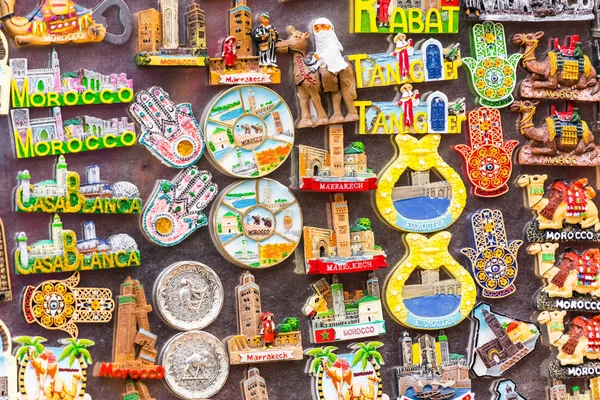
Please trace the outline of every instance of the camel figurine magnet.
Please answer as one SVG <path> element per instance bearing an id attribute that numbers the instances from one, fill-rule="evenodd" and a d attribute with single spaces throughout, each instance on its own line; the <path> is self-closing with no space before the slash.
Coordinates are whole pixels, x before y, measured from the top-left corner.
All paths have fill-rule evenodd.
<path id="1" fill-rule="evenodd" d="M 492 400 L 528 400 L 524 397 L 516 390 L 517 385 L 513 380 L 509 379 L 504 379 L 493 382 L 491 389 L 493 396 Z"/>
<path id="2" fill-rule="evenodd" d="M 527 224 L 525 232 L 526 240 L 532 243 L 555 242 L 600 242 L 600 223 L 598 217 L 598 210 L 593 200 L 597 194 L 588 182 L 587 177 L 568 182 L 558 178 L 550 187 L 550 193 L 546 194 L 544 184 L 547 179 L 547 175 L 529 175 L 525 174 L 518 177 L 517 185 L 525 189 L 525 197 L 527 206 L 535 213 L 536 219 Z"/>
<path id="3" fill-rule="evenodd" d="M 579 116 L 579 109 L 575 107 L 573 102 L 568 102 L 566 112 L 558 112 L 555 105 L 551 105 L 550 114 L 541 125 L 534 126 L 532 122 L 540 100 L 519 100 L 510 105 L 510 111 L 521 113 L 518 122 L 520 133 L 530 141 L 519 150 L 518 157 L 519 163 L 527 165 L 562 166 L 581 166 L 585 167 L 600 166 L 600 157 L 598 147 L 595 143 L 595 138 L 587 123 Z"/>

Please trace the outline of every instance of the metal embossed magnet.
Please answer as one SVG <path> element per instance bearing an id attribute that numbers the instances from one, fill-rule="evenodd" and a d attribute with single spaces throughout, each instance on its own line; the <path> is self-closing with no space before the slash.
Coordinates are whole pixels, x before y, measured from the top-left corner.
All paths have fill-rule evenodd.
<path id="1" fill-rule="evenodd" d="M 202 157 L 204 150 L 204 142 L 201 129 L 192 111 L 191 103 L 184 103 L 175 105 L 168 95 L 161 87 L 154 86 L 146 90 L 141 91 L 136 94 L 136 100 L 129 108 L 130 113 L 140 126 L 142 131 L 138 141 L 144 146 L 163 163 L 171 167 L 180 168 L 186 168 L 192 166 Z"/>
<path id="2" fill-rule="evenodd" d="M 77 338 L 78 334 L 77 323 L 106 323 L 110 321 L 115 307 L 115 303 L 112 298 L 112 292 L 105 288 L 93 288 L 79 287 L 80 276 L 79 272 L 75 272 L 65 280 L 50 280 L 42 282 L 36 286 L 27 286 L 24 291 L 22 308 L 25 319 L 29 324 L 36 323 L 44 328 L 52 330 L 61 330 L 67 332 L 72 338 Z"/>

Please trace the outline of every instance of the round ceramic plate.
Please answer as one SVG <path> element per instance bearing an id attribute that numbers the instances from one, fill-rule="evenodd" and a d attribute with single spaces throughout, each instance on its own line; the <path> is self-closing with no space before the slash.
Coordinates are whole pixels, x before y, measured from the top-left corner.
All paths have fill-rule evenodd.
<path id="1" fill-rule="evenodd" d="M 262 177 L 277 169 L 286 159 L 292 150 L 294 139 L 294 125 L 292 113 L 283 99 L 275 92 L 265 87 L 256 85 L 245 85 L 229 89 L 217 96 L 208 106 L 204 118 L 204 129 L 208 155 L 212 163 L 227 175 L 241 178 Z"/>

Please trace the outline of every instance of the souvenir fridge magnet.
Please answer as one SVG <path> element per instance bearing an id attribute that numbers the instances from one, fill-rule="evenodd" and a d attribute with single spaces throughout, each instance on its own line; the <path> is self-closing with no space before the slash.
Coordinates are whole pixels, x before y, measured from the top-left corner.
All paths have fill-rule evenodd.
<path id="1" fill-rule="evenodd" d="M 524 397 L 516 390 L 517 385 L 513 380 L 509 379 L 505 379 L 496 381 L 492 384 L 491 391 L 493 395 L 493 400 L 528 400 Z M 551 400 L 555 400 L 552 397 Z"/>
<path id="2" fill-rule="evenodd" d="M 152 243 L 162 246 L 173 246 L 184 240 L 199 228 L 208 225 L 207 217 L 203 211 L 217 194 L 218 186 L 211 181 L 212 177 L 209 171 L 198 170 L 196 165 L 182 170 L 172 181 L 162 180 L 157 181 L 155 188 L 143 211 L 141 222 L 142 232 Z"/>
<path id="3" fill-rule="evenodd" d="M 137 16 L 138 23 L 138 30 L 136 64 L 142 66 L 205 67 L 208 63 L 208 55 L 206 39 L 206 32 L 205 13 L 201 8 L 198 0 L 188 1 L 185 16 L 186 35 L 182 38 L 185 44 L 180 43 L 179 0 L 158 0 L 159 10 L 153 8 L 140 11 Z"/>
<path id="4" fill-rule="evenodd" d="M 279 361 L 303 360 L 303 355 L 301 333 L 299 329 L 299 320 L 295 317 L 285 317 L 281 323 L 276 325 L 273 313 L 266 311 L 262 311 L 261 300 L 261 290 L 250 271 L 246 271 L 241 278 L 241 283 L 235 288 L 236 294 L 238 325 L 238 334 L 225 339 L 229 355 L 229 361 L 231 365 L 250 364 Z"/>
<path id="5" fill-rule="evenodd" d="M 302 312 L 311 319 L 311 329 L 310 333 L 311 343 L 324 343 L 347 340 L 351 340 L 381 335 L 386 333 L 385 322 L 383 316 L 378 277 L 370 273 L 366 283 L 366 289 L 358 290 L 353 293 L 345 291 L 338 275 L 332 275 L 331 284 L 327 278 L 322 278 L 311 285 L 315 293 L 307 300 Z"/>
<path id="6" fill-rule="evenodd" d="M 222 52 L 215 57 L 209 59 L 209 85 L 230 85 L 255 83 L 260 84 L 277 84 L 281 82 L 281 73 L 276 63 L 275 52 L 275 45 L 279 37 L 277 31 L 270 23 L 271 18 L 269 12 L 261 12 L 259 25 L 252 29 L 253 21 L 252 12 L 246 0 L 235 0 L 234 7 L 229 10 L 229 36 L 224 39 L 222 46 Z M 259 51 L 259 56 L 255 56 L 254 47 L 256 41 Z"/>
<path id="7" fill-rule="evenodd" d="M 17 158 L 28 158 L 75 153 L 132 146 L 136 144 L 137 138 L 134 123 L 129 122 L 128 117 L 115 118 L 105 120 L 91 116 L 84 116 L 63 120 L 61 107 L 52 107 L 51 117 L 35 118 L 30 118 L 30 110 L 26 108 L 10 110 L 11 125 Z"/>
<path id="8" fill-rule="evenodd" d="M 163 270 L 154 284 L 153 296 L 158 314 L 167 324 L 175 329 L 188 331 L 193 330 L 203 329 L 214 321 L 220 313 L 224 299 L 223 287 L 221 281 L 216 273 L 206 265 L 192 261 L 183 261 L 171 265 Z"/>
<path id="9" fill-rule="evenodd" d="M 9 115 L 10 99 L 12 76 L 12 68 L 9 64 L 8 53 L 8 43 L 5 34 L 0 30 L 0 106 L 0 115 Z"/>
<path id="10" fill-rule="evenodd" d="M 439 232 L 429 238 L 419 234 L 409 234 L 404 237 L 408 250 L 406 257 L 396 265 L 386 280 L 384 287 L 384 299 L 390 316 L 400 324 L 409 328 L 422 329 L 442 329 L 456 325 L 466 317 L 475 305 L 476 293 L 476 287 L 471 276 L 448 252 L 451 236 L 450 232 Z M 415 284 L 406 284 L 410 277 L 418 267 L 419 283 Z M 440 277 L 441 268 L 449 278 Z"/>
<path id="11" fill-rule="evenodd" d="M 48 68 L 34 69 L 28 69 L 28 58 L 10 59 L 10 66 L 12 70 L 11 93 L 12 108 L 29 108 L 102 104 L 130 103 L 134 100 L 133 80 L 127 78 L 125 73 L 105 75 L 91 70 L 81 69 L 77 72 L 62 72 L 57 52 L 54 48 L 51 52 L 50 64 Z"/>
<path id="12" fill-rule="evenodd" d="M 520 100 L 513 103 L 510 107 L 511 111 L 520 113 L 518 125 L 522 135 L 530 141 L 519 150 L 518 158 L 520 164 L 531 165 L 558 166 L 600 166 L 599 150 L 593 134 L 587 124 L 579 114 L 579 109 L 575 107 L 572 102 L 567 103 L 567 109 L 564 113 L 557 111 L 555 105 L 551 105 L 550 114 L 541 125 L 534 126 L 532 122 L 539 100 Z"/>
<path id="13" fill-rule="evenodd" d="M 461 354 L 450 353 L 449 338 L 442 329 L 436 337 L 428 334 L 421 334 L 413 341 L 409 332 L 404 332 L 402 337 L 398 339 L 398 344 L 402 365 L 392 368 L 395 378 L 394 385 L 399 396 L 397 400 L 443 399 L 460 400 L 471 400 L 475 398 L 471 388 L 471 380 L 469 376 L 469 369 L 466 356 Z"/>
<path id="14" fill-rule="evenodd" d="M 204 142 L 200 127 L 192 111 L 191 103 L 174 104 L 167 93 L 160 87 L 155 86 L 137 93 L 135 102 L 129 108 L 130 113 L 140 126 L 142 131 L 139 140 L 148 150 L 166 165 L 177 168 L 185 168 L 193 165 L 202 157 L 204 149 Z"/>
<path id="15" fill-rule="evenodd" d="M 545 189 L 544 184 L 547 179 L 547 175 L 529 175 L 525 174 L 518 178 L 517 184 L 525 189 L 526 204 L 536 215 L 536 219 L 527 224 L 525 231 L 526 240 L 531 243 L 554 242 L 600 242 L 600 223 L 598 217 L 598 210 L 593 200 L 597 194 L 588 182 L 587 177 L 568 182 L 558 178 L 550 187 L 550 193 L 545 195 Z"/>
<path id="16" fill-rule="evenodd" d="M 523 80 L 520 85 L 520 93 L 523 98 L 570 100 L 574 101 L 593 102 L 600 102 L 600 84 L 596 77 L 596 71 L 587 55 L 583 51 L 579 35 L 571 35 L 567 37 L 563 46 L 556 37 L 551 41 L 552 47 L 542 61 L 538 61 L 535 56 L 535 52 L 544 33 L 539 31 L 534 33 L 515 34 L 512 39 L 513 43 L 524 47 L 522 65 L 531 75 Z"/>
<path id="17" fill-rule="evenodd" d="M 106 240 L 99 239 L 96 235 L 96 229 L 94 221 L 88 221 L 82 224 L 84 238 L 78 241 L 74 231 L 65 229 L 58 214 L 55 214 L 50 225 L 50 239 L 36 242 L 28 246 L 25 232 L 18 233 L 16 237 L 17 245 L 15 252 L 15 269 L 18 274 L 24 275 L 40 273 L 69 272 L 84 270 L 98 270 L 140 266 L 140 253 L 134 239 L 126 234 L 114 234 Z"/>
<path id="18" fill-rule="evenodd" d="M 367 165 L 367 157 L 364 144 L 357 141 L 344 148 L 344 134 L 343 125 L 329 125 L 327 129 L 329 149 L 325 150 L 303 145 L 299 145 L 298 171 L 301 190 L 310 190 L 320 192 L 356 192 L 374 190 L 377 186 L 377 177 Z"/>
<path id="19" fill-rule="evenodd" d="M 290 25 L 287 30 L 289 34 L 288 39 L 277 42 L 276 47 L 279 52 L 288 53 L 292 56 L 294 84 L 296 85 L 300 108 L 300 118 L 296 123 L 297 129 L 332 124 L 357 121 L 359 117 L 353 102 L 357 98 L 355 72 L 352 66 L 346 62 L 341 52 L 343 48 L 337 38 L 332 22 L 326 18 L 318 18 L 311 26 L 315 39 L 315 50 L 311 57 L 306 58 L 306 53 L 309 46 L 308 41 L 312 33 L 299 31 Z M 331 99 L 333 107 L 333 115 L 329 116 L 323 107 L 322 98 L 322 93 L 331 93 Z M 342 110 L 342 102 L 347 111 L 345 117 Z M 313 107 L 316 115 L 314 121 L 312 117 Z"/>
<path id="20" fill-rule="evenodd" d="M 486 21 L 481 24 L 475 24 L 472 28 L 471 37 L 473 57 L 463 58 L 462 61 L 470 76 L 469 83 L 476 97 L 476 103 L 481 106 L 496 108 L 502 108 L 511 104 L 514 99 L 512 94 L 516 85 L 516 67 L 522 55 L 518 53 L 507 55 L 506 40 L 503 24 Z"/>
<path id="21" fill-rule="evenodd" d="M 352 54 L 347 58 L 353 62 L 356 71 L 357 87 L 361 88 L 400 85 L 406 83 L 412 83 L 447 80 L 453 80 L 458 78 L 458 69 L 462 63 L 460 59 L 460 44 L 456 43 L 444 48 L 439 40 L 433 39 L 423 40 L 415 43 L 403 33 L 399 33 L 394 36 L 387 53 L 365 54 Z"/>
<path id="22" fill-rule="evenodd" d="M 482 209 L 471 216 L 472 237 L 476 248 L 464 248 L 460 251 L 469 259 L 475 280 L 482 290 L 481 296 L 488 298 L 501 298 L 513 294 L 516 290 L 515 282 L 518 272 L 517 255 L 519 248 L 523 244 L 523 240 L 516 240 L 508 241 L 503 216 L 501 210 Z"/>
<path id="23" fill-rule="evenodd" d="M 268 400 L 268 392 L 266 383 L 265 379 L 261 376 L 258 368 L 254 367 L 248 367 L 246 378 L 241 382 L 241 388 L 243 396 L 243 400 L 252 400 L 261 399 Z"/>
<path id="24" fill-rule="evenodd" d="M 274 180 L 264 178 L 255 180 L 244 180 L 232 184 L 223 190 L 211 211 L 209 218 L 209 226 L 213 242 L 218 250 L 228 261 L 245 268 L 259 269 L 272 267 L 279 264 L 292 255 L 300 240 L 303 222 L 300 206 L 290 189 Z"/>
<path id="25" fill-rule="evenodd" d="M 499 377 L 528 354 L 535 350 L 540 334 L 535 324 L 515 319 L 492 311 L 490 306 L 485 303 L 479 303 L 473 310 L 471 317 L 473 321 L 471 347 L 470 368 L 476 377 Z"/>
<path id="26" fill-rule="evenodd" d="M 12 287 L 11 285 L 9 259 L 8 252 L 6 246 L 6 242 L 7 240 L 2 219 L 0 219 L 0 302 L 12 301 L 13 298 L 12 293 Z"/>
<path id="27" fill-rule="evenodd" d="M 461 133 L 463 123 L 465 119 L 465 99 L 463 98 L 450 102 L 445 94 L 439 91 L 426 93 L 422 96 L 409 83 L 397 88 L 398 93 L 392 102 L 377 102 L 362 100 L 354 102 L 359 111 L 359 134 L 399 134 L 408 133 L 415 134 L 436 133 L 447 134 Z"/>
<path id="28" fill-rule="evenodd" d="M 409 135 L 396 135 L 393 139 L 399 147 L 394 160 L 390 162 L 386 168 L 379 176 L 375 199 L 376 209 L 383 219 L 393 228 L 408 232 L 417 232 L 424 233 L 442 230 L 449 226 L 461 215 L 466 203 L 467 191 L 461 178 L 441 157 L 437 151 L 442 137 L 437 134 L 428 134 L 419 139 L 413 137 Z M 410 172 L 410 186 L 395 186 L 406 171 Z M 433 177 L 431 173 L 433 169 L 437 172 Z"/>
<path id="29" fill-rule="evenodd" d="M 453 147 L 464 159 L 468 179 L 474 187 L 474 194 L 480 197 L 496 197 L 504 194 L 510 190 L 507 183 L 512 173 L 512 153 L 519 142 L 515 140 L 504 141 L 499 110 L 481 107 L 470 112 L 468 117 L 469 145 L 459 144 Z"/>
<path id="30" fill-rule="evenodd" d="M 17 394 L 17 363 L 16 359 L 12 354 L 12 344 L 11 335 L 8 329 L 4 323 L 0 320 L 0 380 L 3 384 L 3 395 L 5 396 L 5 400 L 18 399 Z M 39 337 L 38 341 L 42 339 Z"/>
<path id="31" fill-rule="evenodd" d="M 31 324 L 35 322 L 42 327 L 51 330 L 61 330 L 67 332 L 72 338 L 77 338 L 78 334 L 77 323 L 106 323 L 110 321 L 116 304 L 112 299 L 112 292 L 105 288 L 91 288 L 79 287 L 80 276 L 79 272 L 75 272 L 65 280 L 50 280 L 42 282 L 36 286 L 28 286 L 24 289 L 22 310 L 27 323 Z"/>
<path id="32" fill-rule="evenodd" d="M 125 385 L 125 391 L 122 395 L 124 400 L 132 400 L 143 399 L 143 396 L 145 396 L 151 400 L 152 398 L 147 396 L 151 396 L 148 388 L 146 384 L 141 380 L 137 380 L 127 379 Z"/>
<path id="33" fill-rule="evenodd" d="M 291 152 L 294 140 L 293 118 L 290 110 L 281 96 L 268 88 L 256 85 L 248 85 L 229 89 L 215 97 L 206 109 L 204 127 L 205 138 L 207 143 L 209 160 L 224 174 L 240 178 L 252 178 L 265 176 L 279 167 L 286 159 Z"/>
<path id="34" fill-rule="evenodd" d="M 20 183 L 15 192 L 15 203 L 17 212 L 73 213 L 96 214 L 140 214 L 142 203 L 137 186 L 129 182 L 121 181 L 111 185 L 100 179 L 100 169 L 98 165 L 93 165 L 86 168 L 86 176 L 87 182 L 81 184 L 79 174 L 73 171 L 68 171 L 65 157 L 61 154 L 55 166 L 55 179 L 42 181 L 34 184 L 30 183 L 31 177 L 28 170 L 21 171 L 18 176 Z"/>
<path id="35" fill-rule="evenodd" d="M 207 399 L 213 397 L 224 385 L 229 375 L 229 362 L 225 346 L 218 338 L 206 332 L 200 331 L 191 331 L 178 334 L 171 338 L 164 346 L 161 352 L 160 358 L 165 370 L 164 382 L 170 391 L 180 399 Z"/>
<path id="36" fill-rule="evenodd" d="M 575 21 L 590 20 L 594 19 L 594 6 L 593 2 L 588 3 L 574 4 L 564 4 L 558 7 L 550 1 L 546 0 L 528 4 L 520 3 L 510 3 L 502 4 L 485 2 L 484 0 L 467 0 L 465 4 L 467 8 L 467 15 L 471 15 L 484 20 L 526 22 L 543 22 L 566 21 Z"/>
<path id="37" fill-rule="evenodd" d="M 366 271 L 371 271 L 387 267 L 385 251 L 375 244 L 374 235 L 370 218 L 360 218 L 354 225 L 350 226 L 347 202 L 342 194 L 333 194 L 333 200 L 330 204 L 329 225 L 330 229 L 318 228 L 305 226 L 303 230 L 304 234 L 304 245 L 305 273 L 314 274 L 348 273 Z"/>

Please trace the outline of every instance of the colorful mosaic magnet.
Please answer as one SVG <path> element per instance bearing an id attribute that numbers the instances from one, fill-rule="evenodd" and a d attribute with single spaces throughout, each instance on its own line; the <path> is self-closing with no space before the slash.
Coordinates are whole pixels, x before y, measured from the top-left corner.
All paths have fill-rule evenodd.
<path id="1" fill-rule="evenodd" d="M 351 26 L 351 33 L 393 33 L 434 34 L 457 33 L 459 26 L 459 14 L 460 6 L 458 0 L 448 0 L 443 2 L 419 3 L 420 7 L 410 7 L 393 0 L 350 0 Z"/>
<path id="2" fill-rule="evenodd" d="M 71 230 L 63 229 L 63 225 L 59 215 L 55 213 L 50 226 L 50 239 L 36 242 L 28 247 L 26 232 L 17 233 L 17 248 L 15 252 L 15 269 L 17 274 L 26 275 L 40 273 L 67 272 L 86 270 L 96 270 L 140 266 L 140 253 L 134 239 L 126 234 L 117 234 L 110 237 L 106 240 L 99 239 L 96 235 L 96 228 L 93 220 L 83 223 L 83 240 L 77 240 L 75 232 Z"/>
<path id="3" fill-rule="evenodd" d="M 442 329 L 437 337 L 427 334 L 421 334 L 413 341 L 409 332 L 404 332 L 402 338 L 398 339 L 402 364 L 403 365 L 391 368 L 396 378 L 394 382 L 396 391 L 399 395 L 398 400 L 444 399 L 459 400 L 474 400 L 474 394 L 471 390 L 471 381 L 469 377 L 469 369 L 466 356 L 450 352 L 449 339 Z"/>
<path id="4" fill-rule="evenodd" d="M 20 183 L 15 192 L 15 203 L 17 212 L 73 213 L 98 214 L 139 214 L 142 207 L 142 201 L 140 197 L 138 188 L 132 183 L 123 181 L 112 184 L 108 184 L 100 179 L 100 170 L 98 165 L 93 165 L 86 168 L 87 183 L 81 183 L 79 174 L 73 171 L 68 171 L 65 157 L 61 154 L 55 167 L 55 179 L 42 181 L 34 184 L 30 184 L 31 177 L 28 170 L 19 171 L 18 179 Z"/>
<path id="5" fill-rule="evenodd" d="M 395 321 L 408 328 L 423 329 L 442 329 L 456 325 L 464 319 L 471 311 L 474 306 L 477 292 L 471 275 L 448 252 L 451 236 L 450 232 L 439 232 L 429 238 L 419 234 L 409 234 L 404 237 L 408 250 L 406 257 L 395 266 L 386 280 L 384 287 L 384 299 L 389 313 Z M 420 284 L 405 284 L 416 269 L 420 277 Z M 440 279 L 440 272 L 441 268 L 450 279 Z"/>
<path id="6" fill-rule="evenodd" d="M 535 220 L 527 224 L 525 231 L 526 240 L 532 243 L 555 242 L 600 242 L 600 225 L 597 208 L 593 201 L 596 195 L 595 191 L 588 182 L 587 178 L 583 178 L 569 182 L 558 178 L 550 187 L 550 193 L 546 194 L 544 184 L 547 179 L 547 175 L 529 175 L 525 174 L 518 178 L 517 184 L 525 189 L 527 206 L 537 215 Z"/>
<path id="7" fill-rule="evenodd" d="M 331 346 L 309 349 L 304 353 L 313 358 L 308 362 L 307 373 L 313 377 L 312 392 L 314 400 L 330 400 L 360 398 L 379 400 L 389 400 L 388 396 L 383 393 L 383 386 L 381 378 L 381 369 L 384 361 L 379 349 L 385 345 L 381 342 L 374 341 L 370 342 L 357 343 L 347 346 L 354 351 L 352 353 L 336 354 L 337 347 Z"/>
<path id="8" fill-rule="evenodd" d="M 289 108 L 281 96 L 275 92 L 263 86 L 251 85 L 232 88 L 219 95 L 209 104 L 205 116 L 204 131 L 210 160 L 219 170 L 227 175 L 240 178 L 262 177 L 277 169 L 286 159 L 292 150 L 294 138 L 293 117 Z"/>
<path id="9" fill-rule="evenodd" d="M 303 221 L 300 206 L 290 189 L 274 180 L 264 178 L 256 180 L 246 180 L 232 184 L 223 190 L 211 211 L 209 220 L 211 236 L 216 247 L 225 258 L 236 265 L 246 268 L 259 269 L 272 267 L 279 264 L 292 255 L 298 245 L 302 232 Z"/>
<path id="10" fill-rule="evenodd" d="M 484 20 L 501 21 L 532 22 L 576 21 L 590 20 L 594 19 L 594 2 L 577 4 L 562 4 L 558 8 L 552 1 L 544 0 L 528 4 L 524 3 L 508 3 L 504 4 L 492 3 L 481 0 L 469 0 L 465 2 L 468 15 Z"/>
<path id="11" fill-rule="evenodd" d="M 116 304 L 112 299 L 112 292 L 105 288 L 87 288 L 79 287 L 80 276 L 79 272 L 75 272 L 65 280 L 50 280 L 42 282 L 36 286 L 26 286 L 23 297 L 23 313 L 28 324 L 36 323 L 44 328 L 52 330 L 61 330 L 67 332 L 72 338 L 77 338 L 78 334 L 77 323 L 106 323 L 110 321 Z"/>
<path id="12" fill-rule="evenodd" d="M 378 212 L 385 222 L 393 228 L 408 232 L 417 232 L 424 233 L 442 230 L 451 225 L 461 215 L 466 203 L 467 191 L 461 178 L 441 157 L 437 151 L 442 137 L 437 134 L 428 134 L 419 139 L 406 135 L 396 135 L 393 139 L 399 148 L 395 157 L 379 176 L 375 200 L 376 207 Z M 410 171 L 411 182 L 409 186 L 395 186 L 406 170 Z M 431 170 L 435 170 L 441 179 L 432 179 Z"/>
<path id="13" fill-rule="evenodd" d="M 393 101 L 389 102 L 377 102 L 358 100 L 354 102 L 359 111 L 359 134 L 402 134 L 406 133 L 417 134 L 434 133 L 447 134 L 462 133 L 462 123 L 466 120 L 465 111 L 465 99 L 463 98 L 450 102 L 445 94 L 439 91 L 426 93 L 421 97 L 418 90 L 412 90 L 412 85 L 408 84 L 401 87 Z"/>
<path id="14" fill-rule="evenodd" d="M 492 311 L 490 306 L 485 303 L 480 303 L 474 308 L 470 317 L 473 321 L 471 340 L 471 370 L 476 377 L 501 377 L 505 372 L 528 354 L 534 351 L 539 340 L 540 334 L 535 324 L 515 319 Z"/>
<path id="15" fill-rule="evenodd" d="M 12 68 L 9 64 L 8 53 L 8 43 L 6 37 L 0 29 L 0 115 L 8 115 L 10 104 L 11 83 L 12 75 Z"/>
<path id="16" fill-rule="evenodd" d="M 137 93 L 136 100 L 129 108 L 130 113 L 140 126 L 142 131 L 139 140 L 149 151 L 166 165 L 177 168 L 186 168 L 192 166 L 202 157 L 204 150 L 204 142 L 200 127 L 193 113 L 191 103 L 174 104 L 167 93 L 160 87 L 156 86 Z"/>
<path id="17" fill-rule="evenodd" d="M 508 241 L 503 216 L 501 210 L 482 209 L 471 216 L 472 237 L 476 248 L 464 248 L 460 251 L 469 259 L 475 280 L 482 289 L 482 296 L 486 298 L 501 298 L 513 294 L 516 290 L 515 282 L 518 273 L 517 254 L 520 247 L 524 242 L 520 240 Z"/>
<path id="18" fill-rule="evenodd" d="M 326 343 L 339 341 L 359 339 L 381 335 L 386 333 L 385 323 L 383 315 L 379 284 L 378 278 L 372 273 L 366 281 L 366 289 L 358 290 L 353 293 L 345 291 L 339 277 L 335 274 L 331 279 L 331 285 L 327 278 L 323 278 L 311 285 L 315 293 L 306 301 L 302 313 L 311 319 L 311 329 L 310 333 L 311 343 Z"/>
<path id="19" fill-rule="evenodd" d="M 63 121 L 61 107 L 53 107 L 51 117 L 35 118 L 30 118 L 30 110 L 26 108 L 22 109 L 10 110 L 11 125 L 17 158 L 28 158 L 84 152 L 105 149 L 135 146 L 137 140 L 135 125 L 125 117 L 106 120 L 89 116 L 82 116 Z"/>
<path id="20" fill-rule="evenodd" d="M 324 192 L 357 192 L 377 189 L 377 177 L 367 165 L 367 157 L 364 144 L 360 142 L 354 142 L 344 149 L 344 134 L 343 125 L 329 125 L 328 130 L 328 137 L 329 151 L 299 144 L 299 158 L 298 163 L 299 185 L 301 190 Z"/>
<path id="21" fill-rule="evenodd" d="M 519 142 L 515 140 L 504 141 L 503 136 L 500 113 L 497 109 L 486 108 L 482 107 L 470 112 L 468 117 L 469 137 L 469 145 L 460 144 L 453 147 L 464 159 L 468 178 L 474 189 L 474 194 L 480 197 L 496 197 L 507 193 L 509 188 L 507 183 L 512 173 L 512 154 Z"/>
<path id="22" fill-rule="evenodd" d="M 246 364 L 254 364 L 267 362 L 299 360 L 303 359 L 302 339 L 298 319 L 294 317 L 287 317 L 283 319 L 281 324 L 276 325 L 274 321 L 274 315 L 267 311 L 263 312 L 261 304 L 261 290 L 249 270 L 242 275 L 240 284 L 235 288 L 236 294 L 238 325 L 238 334 L 227 338 L 226 343 L 229 355 L 229 360 L 231 365 Z"/>
<path id="23" fill-rule="evenodd" d="M 17 363 L 16 359 L 12 354 L 12 342 L 10 332 L 4 323 L 0 320 L 0 381 L 2 381 L 2 385 L 3 395 L 5 396 L 5 400 L 18 399 L 17 394 Z"/>
<path id="24" fill-rule="evenodd" d="M 375 240 L 371 222 L 369 218 L 360 218 L 354 225 L 350 226 L 347 202 L 342 194 L 333 194 L 333 201 L 329 204 L 331 215 L 329 222 L 330 229 L 317 228 L 305 226 L 303 230 L 304 234 L 304 245 L 305 273 L 312 274 L 350 273 L 365 271 L 371 271 L 387 267 L 385 251 L 375 244 Z"/>
<path id="25" fill-rule="evenodd" d="M 159 9 L 152 8 L 141 11 L 137 14 L 138 30 L 136 62 L 137 66 L 152 66 L 203 67 L 208 65 L 208 55 L 206 39 L 206 32 L 205 13 L 201 8 L 198 0 L 194 0 L 188 3 L 185 15 L 185 28 L 186 36 L 181 44 L 179 33 L 180 28 L 179 15 L 179 0 L 158 0 Z M 164 30 L 156 29 L 156 26 L 162 26 Z M 166 26 L 175 28 L 167 30 Z"/>
<path id="26" fill-rule="evenodd" d="M 534 126 L 532 122 L 539 100 L 520 100 L 513 103 L 510 107 L 511 111 L 520 113 L 519 128 L 522 135 L 530 141 L 520 149 L 518 157 L 520 164 L 531 165 L 558 166 L 600 166 L 600 157 L 598 147 L 595 143 L 595 138 L 586 122 L 581 119 L 578 108 L 574 107 L 573 102 L 568 102 L 566 112 L 557 111 L 555 105 L 551 105 L 550 114 L 541 125 Z"/>
<path id="27" fill-rule="evenodd" d="M 515 34 L 512 39 L 513 43 L 524 47 L 522 66 L 532 74 L 520 83 L 520 97 L 540 99 L 555 99 L 588 102 L 600 102 L 600 84 L 597 79 L 595 70 L 589 58 L 583 51 L 579 35 L 570 35 L 565 40 L 565 44 L 561 45 L 556 37 L 551 41 L 552 47 L 541 62 L 535 58 L 535 52 L 539 44 L 539 39 L 543 38 L 544 32 L 540 31 L 533 33 Z"/>
<path id="28" fill-rule="evenodd" d="M 493 396 L 492 400 L 528 400 L 524 397 L 516 390 L 517 385 L 513 380 L 509 379 L 495 381 L 492 385 L 491 390 Z"/>
<path id="29" fill-rule="evenodd" d="M 14 398 L 20 400 L 35 399 L 71 399 L 92 400 L 91 396 L 86 392 L 87 369 L 92 362 L 92 358 L 89 348 L 95 345 L 93 341 L 86 339 L 69 338 L 60 340 L 62 347 L 47 347 L 43 344 L 48 340 L 41 337 L 20 336 L 13 339 L 19 345 L 15 355 L 18 363 L 19 383 L 19 396 Z"/>
<path id="30" fill-rule="evenodd" d="M 241 383 L 243 398 L 242 400 L 253 400 L 256 396 L 257 392 L 261 397 L 261 395 L 266 399 L 268 399 L 268 390 L 265 379 L 261 376 L 258 368 L 254 367 L 249 367 L 246 374 L 246 377 Z"/>
<path id="31" fill-rule="evenodd" d="M 10 301 L 13 299 L 11 282 L 10 275 L 9 257 L 6 245 L 6 238 L 4 226 L 2 219 L 0 219 L 0 302 Z"/>
<path id="32" fill-rule="evenodd" d="M 143 234 L 153 243 L 162 246 L 173 246 L 184 240 L 199 228 L 207 225 L 208 221 L 203 211 L 210 203 L 218 192 L 218 186 L 211 181 L 212 175 L 207 171 L 200 170 L 193 166 L 183 170 L 172 180 L 159 180 L 143 211 L 141 222 Z"/>
<path id="33" fill-rule="evenodd" d="M 431 39 L 414 43 L 412 39 L 407 39 L 406 34 L 400 33 L 393 37 L 393 41 L 386 53 L 368 54 L 353 54 L 348 57 L 350 61 L 354 63 L 358 88 L 376 87 L 398 85 L 406 83 L 414 83 L 458 79 L 458 69 L 462 63 L 460 59 L 460 45 L 456 43 L 444 48 L 439 40 Z"/>
<path id="34" fill-rule="evenodd" d="M 515 53 L 508 56 L 504 29 L 503 24 L 487 21 L 481 24 L 475 24 L 472 29 L 471 37 L 473 53 L 473 57 L 463 58 L 463 64 L 471 76 L 469 80 L 473 92 L 476 96 L 476 103 L 482 106 L 493 108 L 502 108 L 511 104 L 514 99 L 512 94 L 516 85 L 516 66 L 523 55 Z"/>
<path id="35" fill-rule="evenodd" d="M 54 48 L 51 52 L 49 67 L 38 69 L 28 69 L 28 58 L 10 59 L 10 66 L 12 70 L 11 93 L 12 108 L 29 108 L 102 104 L 128 103 L 134 101 L 133 80 L 127 78 L 125 73 L 105 75 L 91 70 L 81 69 L 77 72 L 62 72 L 57 52 Z"/>

